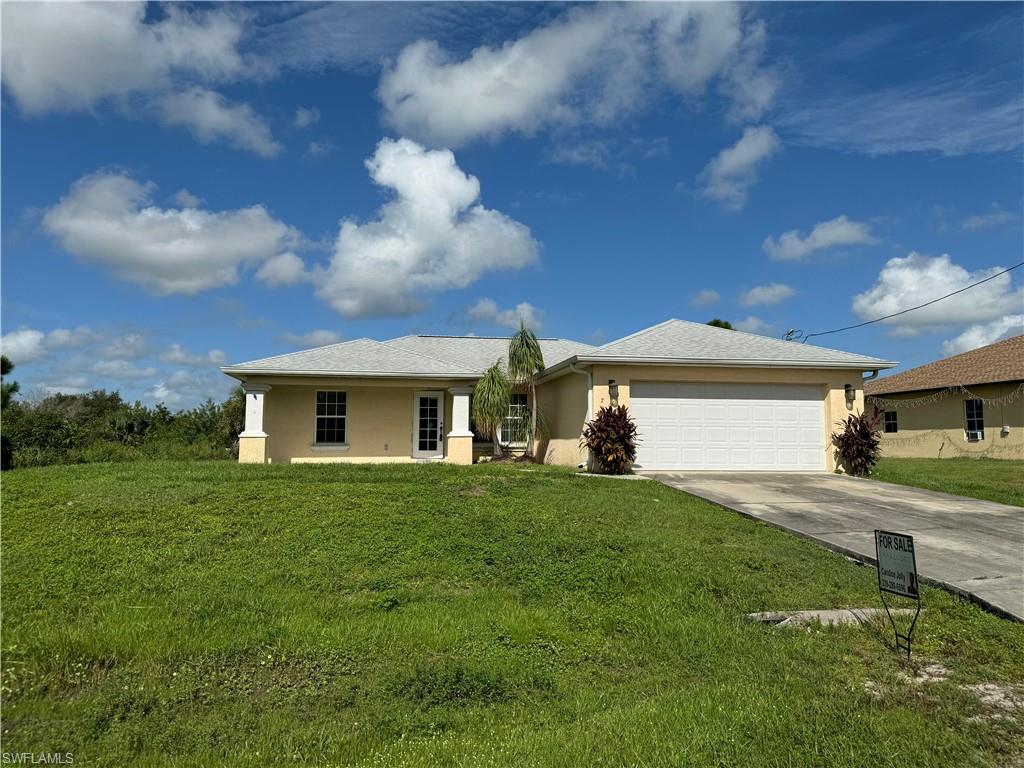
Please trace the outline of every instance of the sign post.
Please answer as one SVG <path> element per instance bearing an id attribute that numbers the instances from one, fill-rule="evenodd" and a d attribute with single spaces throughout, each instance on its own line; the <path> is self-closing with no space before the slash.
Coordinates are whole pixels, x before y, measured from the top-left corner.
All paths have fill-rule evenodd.
<path id="1" fill-rule="evenodd" d="M 910 657 L 913 632 L 921 609 L 919 585 L 913 539 L 912 535 L 879 530 L 875 529 L 875 542 L 879 591 L 882 602 L 894 631 L 897 650 L 905 650 Z M 909 628 L 905 634 L 899 631 L 884 596 L 886 592 L 916 600 L 917 608 Z"/>

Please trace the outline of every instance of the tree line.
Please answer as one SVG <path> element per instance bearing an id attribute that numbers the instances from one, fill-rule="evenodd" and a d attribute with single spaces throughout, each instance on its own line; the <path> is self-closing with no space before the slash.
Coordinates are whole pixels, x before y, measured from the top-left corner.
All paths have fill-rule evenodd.
<path id="1" fill-rule="evenodd" d="M 117 391 L 96 390 L 81 394 L 53 394 L 35 402 L 16 400 L 17 382 L 8 380 L 14 366 L 3 356 L 2 365 L 3 382 L 0 409 L 0 433 L 3 469 L 57 464 L 105 461 L 129 461 L 149 458 L 212 459 L 237 457 L 238 433 L 244 428 L 244 394 L 238 386 L 224 402 L 217 403 L 210 399 L 195 408 L 173 412 L 162 403 L 150 408 L 139 401 L 126 402 Z"/>

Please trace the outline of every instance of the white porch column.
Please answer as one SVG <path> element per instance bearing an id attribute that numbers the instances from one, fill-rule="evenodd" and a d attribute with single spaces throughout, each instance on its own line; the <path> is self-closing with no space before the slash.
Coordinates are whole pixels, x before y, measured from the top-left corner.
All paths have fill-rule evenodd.
<path id="1" fill-rule="evenodd" d="M 473 434 L 470 428 L 470 396 L 473 391 L 473 387 L 451 387 L 448 391 L 452 396 L 452 427 L 447 436 L 448 449 L 446 455 L 448 461 L 460 464 L 473 464 L 473 453 L 472 444 Z"/>
<path id="2" fill-rule="evenodd" d="M 265 395 L 271 388 L 269 384 L 242 383 L 245 399 L 245 428 L 239 435 L 239 463 L 267 463 L 267 441 L 269 436 L 263 429 Z"/>
<path id="3" fill-rule="evenodd" d="M 243 383 L 242 385 L 245 396 L 246 407 L 245 412 L 245 428 L 239 437 L 265 437 L 269 436 L 263 431 L 264 401 L 266 392 L 271 389 L 271 385 Z"/>

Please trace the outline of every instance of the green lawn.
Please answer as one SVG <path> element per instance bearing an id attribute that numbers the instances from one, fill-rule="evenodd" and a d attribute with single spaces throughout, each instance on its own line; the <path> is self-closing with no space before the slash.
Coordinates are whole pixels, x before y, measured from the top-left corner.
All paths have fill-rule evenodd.
<path id="1" fill-rule="evenodd" d="M 961 686 L 988 682 L 1024 692 L 1024 627 L 994 617 L 941 591 L 926 589 L 914 660 L 895 655 L 882 628 L 776 629 L 744 622 L 743 613 L 766 610 L 878 605 L 874 570 L 651 481 L 577 477 L 567 470 L 519 466 L 240 466 L 225 462 L 170 462 L 19 469 L 3 475 L 3 751 L 73 752 L 75 764 L 450 766 L 1016 766 L 1024 755 L 1024 710 L 997 710 Z M 952 670 L 944 682 L 913 683 L 915 671 L 935 660 Z"/>
<path id="2" fill-rule="evenodd" d="M 1024 461 L 976 458 L 926 459 L 892 458 L 882 458 L 872 475 L 873 479 L 1019 506 L 1024 506 Z"/>

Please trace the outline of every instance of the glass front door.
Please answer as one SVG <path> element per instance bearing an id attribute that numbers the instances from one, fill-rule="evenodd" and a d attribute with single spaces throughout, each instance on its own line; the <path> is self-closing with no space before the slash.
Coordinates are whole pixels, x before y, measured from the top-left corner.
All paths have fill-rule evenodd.
<path id="1" fill-rule="evenodd" d="M 413 456 L 417 458 L 443 458 L 443 429 L 444 405 L 442 392 L 422 392 L 416 394 L 414 409 L 414 433 Z"/>

